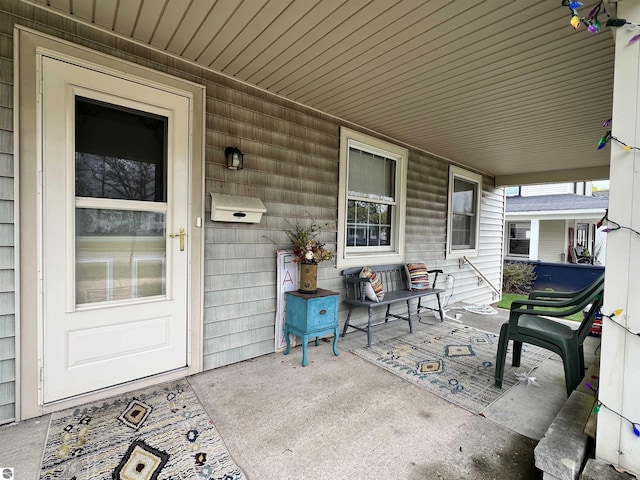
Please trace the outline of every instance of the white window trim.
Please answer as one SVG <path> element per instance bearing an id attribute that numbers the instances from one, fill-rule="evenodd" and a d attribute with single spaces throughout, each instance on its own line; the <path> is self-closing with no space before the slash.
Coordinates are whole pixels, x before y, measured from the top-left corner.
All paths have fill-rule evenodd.
<path id="1" fill-rule="evenodd" d="M 402 263 L 404 258 L 406 204 L 406 195 L 408 150 L 398 146 L 346 128 L 340 127 L 340 158 L 337 239 L 336 257 L 336 266 L 340 268 L 357 266 Z M 374 153 L 395 159 L 398 163 L 396 174 L 396 218 L 392 241 L 393 251 L 346 253 L 346 236 L 348 165 L 348 153 L 350 144 L 360 148 L 364 147 Z"/>
<path id="2" fill-rule="evenodd" d="M 456 166 L 450 164 L 449 171 L 448 194 L 447 229 L 446 254 L 446 259 L 456 259 L 464 257 L 478 257 L 479 251 L 479 238 L 481 210 L 482 184 L 482 176 Z M 452 205 L 454 181 L 457 178 L 477 184 L 476 209 L 475 241 L 473 249 L 459 249 L 453 250 L 451 244 L 452 234 L 452 214 L 453 212 Z"/>
<path id="3" fill-rule="evenodd" d="M 505 231 L 506 237 L 506 257 L 522 259 L 529 259 L 531 254 L 531 238 L 532 222 L 529 220 L 508 220 L 506 223 L 506 227 Z M 529 242 L 529 252 L 526 254 L 516 254 L 510 252 L 510 243 L 511 239 L 510 234 L 510 230 L 511 224 L 525 224 L 525 222 L 529 224 L 530 237 L 528 238 Z"/>

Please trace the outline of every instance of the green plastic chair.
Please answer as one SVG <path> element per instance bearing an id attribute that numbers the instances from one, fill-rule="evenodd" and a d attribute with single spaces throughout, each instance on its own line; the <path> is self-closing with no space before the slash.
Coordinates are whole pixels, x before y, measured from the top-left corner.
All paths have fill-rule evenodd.
<path id="1" fill-rule="evenodd" d="M 585 366 L 584 362 L 583 343 L 603 303 L 604 285 L 604 278 L 602 277 L 583 289 L 575 293 L 576 295 L 568 298 L 559 296 L 543 300 L 537 299 L 514 301 L 511 306 L 509 320 L 502 325 L 498 345 L 495 372 L 495 386 L 502 389 L 508 342 L 513 339 L 512 366 L 520 367 L 522 343 L 535 345 L 558 354 L 562 359 L 564 368 L 567 397 L 579 385 L 584 375 Z M 589 305 L 589 308 L 578 329 L 572 329 L 570 326 L 552 319 L 565 317 L 585 310 Z"/>
<path id="2" fill-rule="evenodd" d="M 577 297 L 583 293 L 604 283 L 605 276 L 604 273 L 597 277 L 594 281 L 581 289 L 576 291 L 563 292 L 559 291 L 539 290 L 530 292 L 528 296 L 528 300 L 563 300 Z"/>

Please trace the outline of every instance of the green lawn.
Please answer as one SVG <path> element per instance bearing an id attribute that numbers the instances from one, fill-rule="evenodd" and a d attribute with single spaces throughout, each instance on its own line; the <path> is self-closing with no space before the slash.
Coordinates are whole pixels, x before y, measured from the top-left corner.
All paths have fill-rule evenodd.
<path id="1" fill-rule="evenodd" d="M 518 294 L 503 292 L 502 294 L 502 298 L 497 305 L 497 308 L 510 309 L 511 303 L 516 300 L 526 299 L 527 297 L 526 295 L 522 295 Z M 581 312 L 577 313 L 565 318 L 572 320 L 578 321 L 582 321 L 583 317 Z"/>

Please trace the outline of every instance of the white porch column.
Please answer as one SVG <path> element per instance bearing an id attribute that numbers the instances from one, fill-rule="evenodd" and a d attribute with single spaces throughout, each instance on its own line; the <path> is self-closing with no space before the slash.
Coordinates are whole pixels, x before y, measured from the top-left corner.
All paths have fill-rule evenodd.
<path id="1" fill-rule="evenodd" d="M 532 219 L 530 225 L 530 243 L 529 260 L 539 260 L 539 233 L 540 219 Z"/>
<path id="2" fill-rule="evenodd" d="M 621 328 L 605 318 L 603 322 L 599 400 L 605 404 L 598 414 L 596 456 L 603 461 L 609 462 L 637 475 L 640 474 L 640 438 L 634 435 L 631 423 L 620 416 L 634 422 L 640 422 L 640 337 L 627 333 Z M 607 246 L 604 314 L 609 314 L 617 309 L 624 309 L 624 314 L 614 318 L 634 332 L 640 332 L 640 236 L 628 230 L 623 229 L 609 232 Z M 640 42 L 628 45 L 629 39 L 639 31 L 621 27 L 616 30 L 614 95 L 613 108 L 613 136 L 632 146 L 640 146 Z M 640 152 L 635 150 L 625 151 L 619 143 L 611 142 L 609 218 L 624 226 L 640 231 Z M 618 4 L 617 17 L 636 24 L 640 23 L 640 3 L 636 0 L 621 0 Z"/>

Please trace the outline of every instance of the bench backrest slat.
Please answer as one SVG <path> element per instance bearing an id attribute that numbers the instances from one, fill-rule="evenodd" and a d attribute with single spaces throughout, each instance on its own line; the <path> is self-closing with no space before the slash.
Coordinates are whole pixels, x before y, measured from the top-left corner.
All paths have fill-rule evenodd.
<path id="1" fill-rule="evenodd" d="M 406 272 L 404 264 L 391 264 L 393 265 L 370 266 L 370 268 L 378 274 L 382 283 L 385 292 L 408 290 Z M 346 291 L 347 299 L 352 300 L 361 300 L 363 297 L 363 284 L 361 283 L 346 281 Z M 359 275 L 363 267 L 356 267 L 343 270 L 342 275 L 347 279 L 359 278 Z"/>

